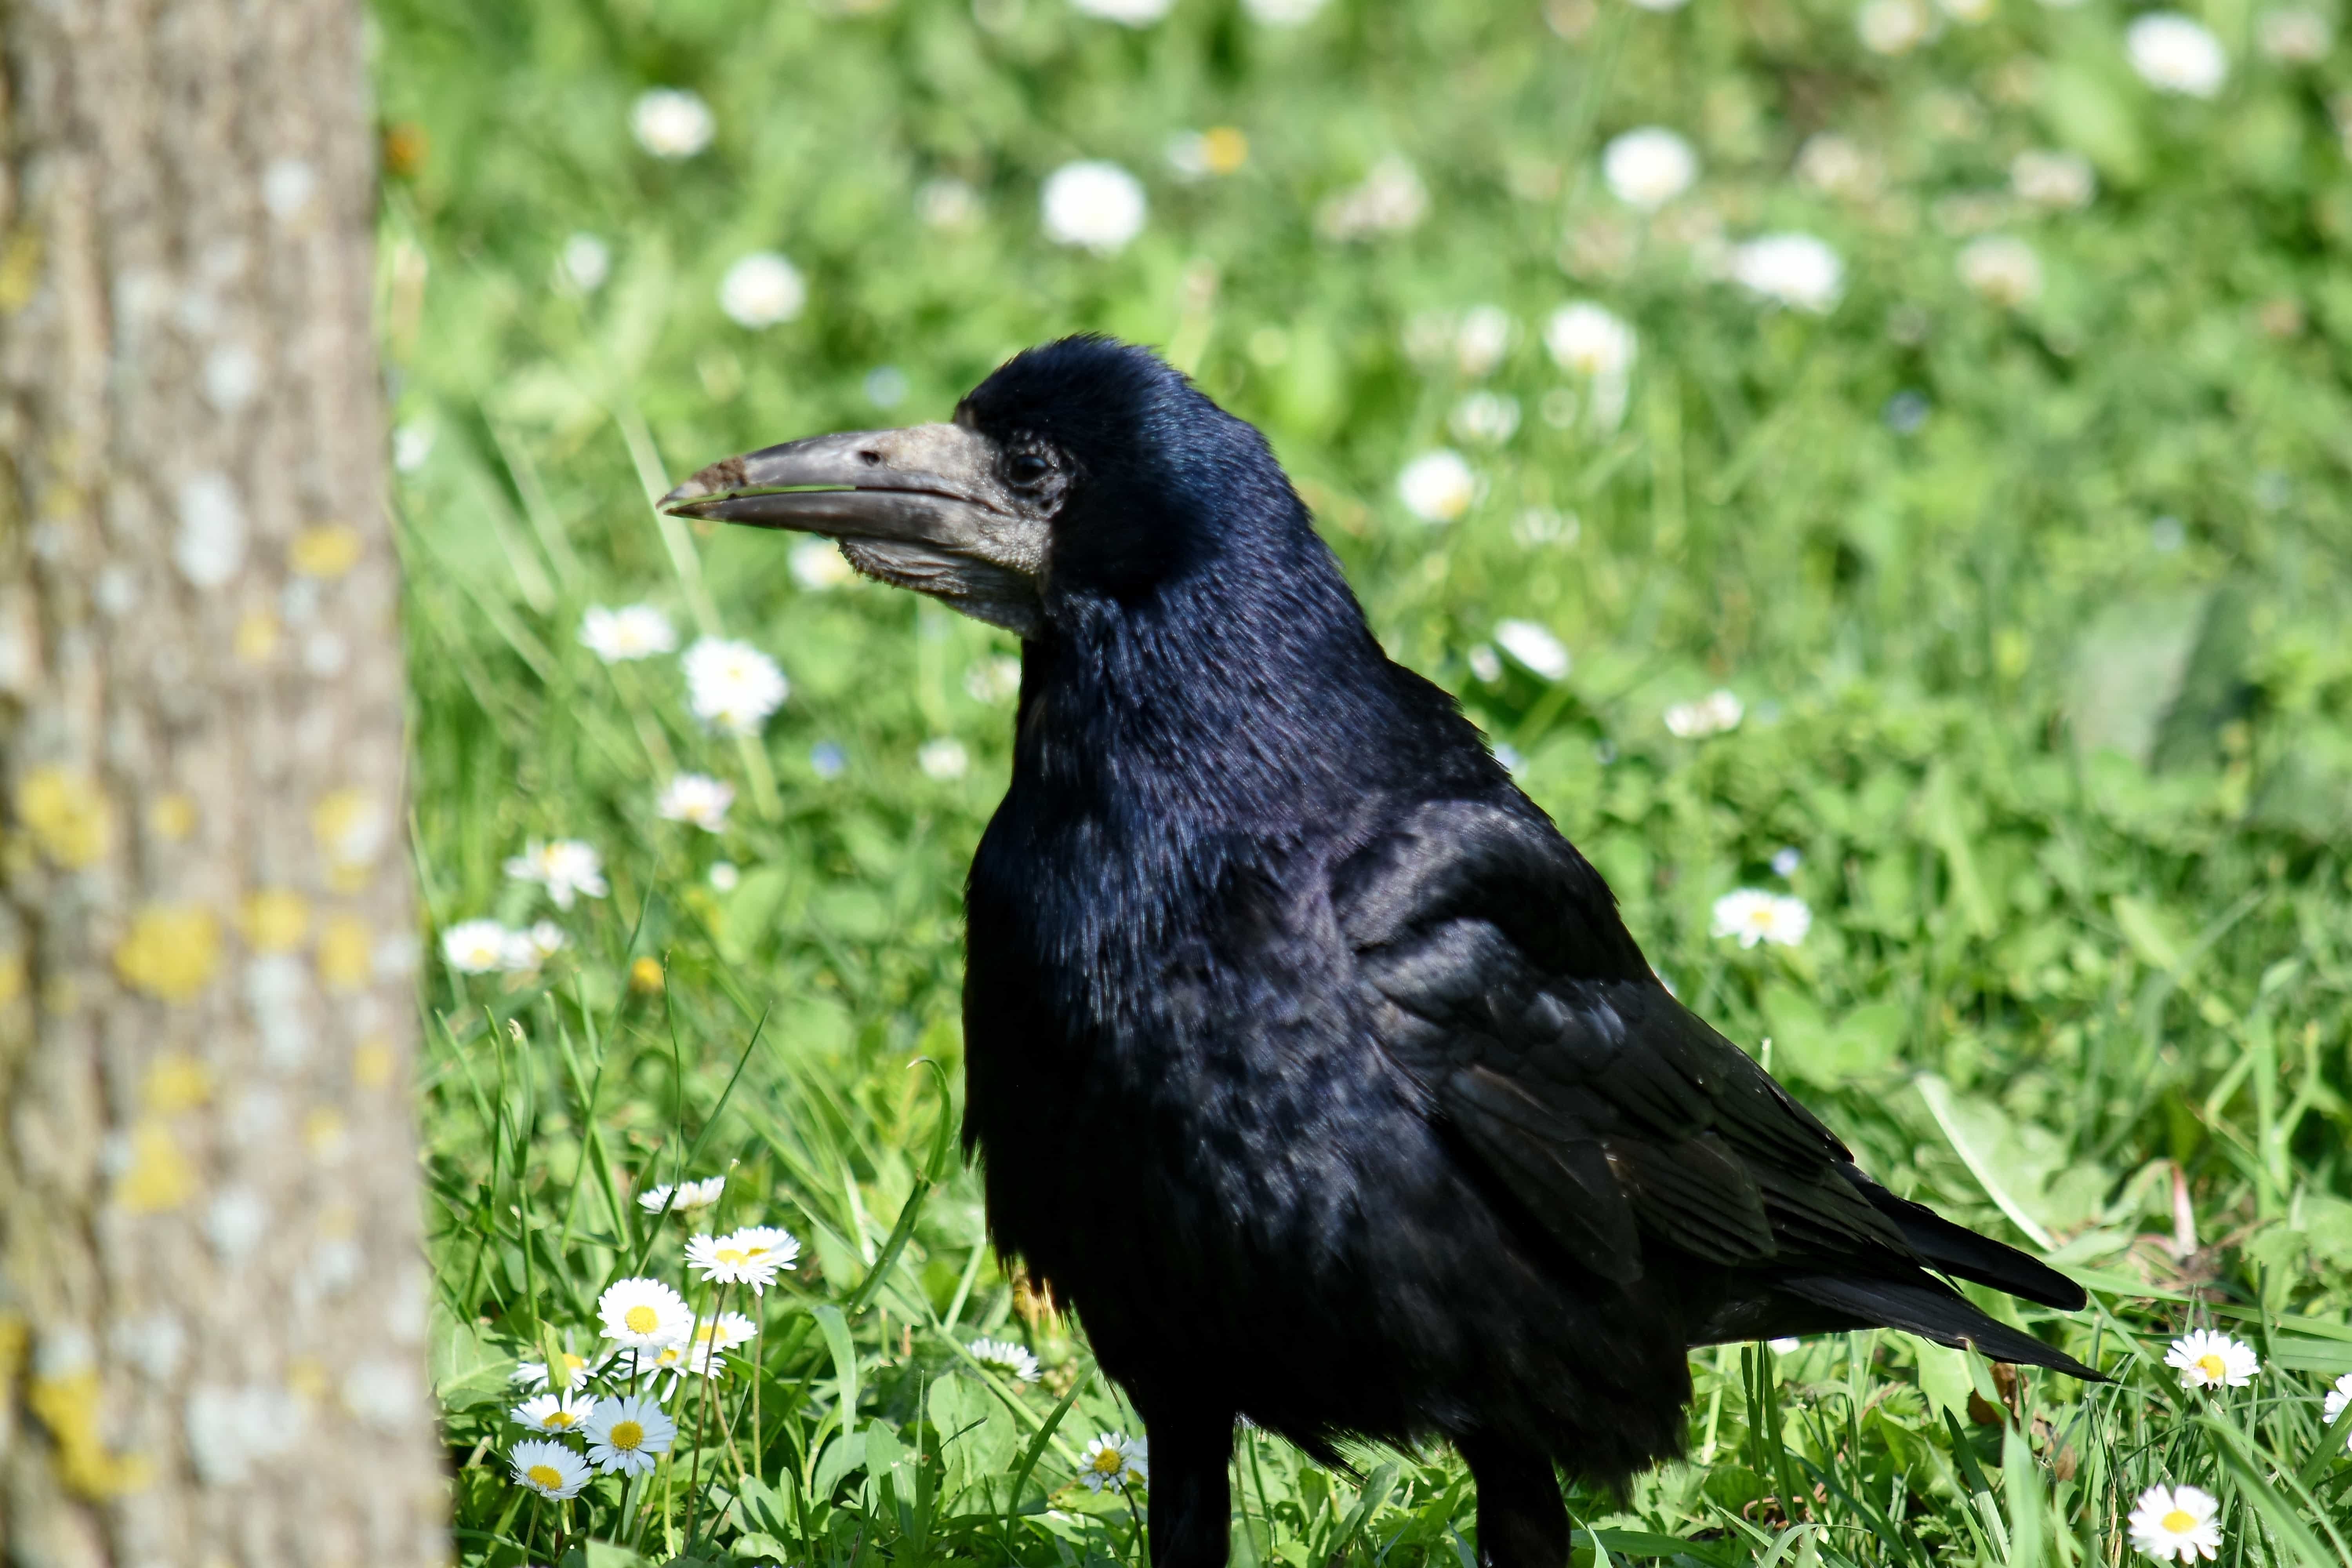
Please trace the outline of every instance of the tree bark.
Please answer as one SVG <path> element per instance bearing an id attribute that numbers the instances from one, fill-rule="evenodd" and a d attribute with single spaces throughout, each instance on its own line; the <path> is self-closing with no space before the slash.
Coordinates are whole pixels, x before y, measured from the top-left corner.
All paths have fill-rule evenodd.
<path id="1" fill-rule="evenodd" d="M 18 0 L 0 6 L 6 98 L 0 176 L 0 1539 L 13 1565 L 425 1564 L 446 1562 L 446 1492 L 423 1368 L 427 1296 L 408 1097 L 415 938 L 404 852 L 402 667 L 371 319 L 375 191 L 360 5 L 344 0 Z"/>

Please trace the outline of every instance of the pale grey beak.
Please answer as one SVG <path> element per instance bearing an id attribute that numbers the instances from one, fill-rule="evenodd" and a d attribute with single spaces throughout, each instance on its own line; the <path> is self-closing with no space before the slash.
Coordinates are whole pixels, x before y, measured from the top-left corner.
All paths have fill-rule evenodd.
<path id="1" fill-rule="evenodd" d="M 1043 627 L 1039 584 L 1045 568 L 1049 526 L 998 476 L 997 449 L 987 437 L 957 425 L 931 424 L 899 429 L 842 433 L 787 443 L 711 464 L 662 499 L 661 509 L 673 514 L 816 533 L 835 538 L 854 567 L 877 579 L 932 595 L 965 613 L 1032 637 Z"/>

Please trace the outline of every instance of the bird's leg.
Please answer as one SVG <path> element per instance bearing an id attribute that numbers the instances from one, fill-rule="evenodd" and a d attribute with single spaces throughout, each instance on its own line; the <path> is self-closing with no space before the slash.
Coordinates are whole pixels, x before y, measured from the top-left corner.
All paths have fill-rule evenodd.
<path id="1" fill-rule="evenodd" d="M 1563 1568 L 1569 1560 L 1570 1534 L 1567 1514 L 1553 1466 L 1548 1456 L 1534 1447 L 1481 1433 L 1457 1439 L 1456 1446 L 1470 1468 L 1476 1488 L 1479 1556 L 1482 1568 Z"/>
<path id="2" fill-rule="evenodd" d="M 1234 1416 L 1230 1411 L 1138 1399 L 1150 1438 L 1148 1521 L 1151 1568 L 1223 1568 L 1229 1553 L 1231 1501 L 1229 1475 Z"/>

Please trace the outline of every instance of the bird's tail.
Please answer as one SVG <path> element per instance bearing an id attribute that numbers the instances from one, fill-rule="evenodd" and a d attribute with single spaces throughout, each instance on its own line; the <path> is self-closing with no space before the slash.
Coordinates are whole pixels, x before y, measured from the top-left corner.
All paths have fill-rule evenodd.
<path id="1" fill-rule="evenodd" d="M 2080 1310 L 2088 1300 L 2083 1288 L 2064 1275 L 2016 1249 L 1946 1219 L 1925 1205 L 1900 1198 L 1849 1164 L 1841 1173 L 1875 1208 L 1894 1221 L 1920 1259 L 1934 1269 L 1990 1287 L 2038 1304 L 2066 1310 Z"/>
<path id="2" fill-rule="evenodd" d="M 2026 1333 L 1995 1321 L 1949 1288 L 1922 1273 L 1910 1279 L 1846 1276 L 1809 1276 L 1779 1280 L 1778 1289 L 1807 1302 L 1874 1323 L 1907 1331 L 1949 1347 L 1975 1350 L 1993 1361 L 2046 1367 L 2087 1381 L 2108 1382 L 2103 1374 Z"/>

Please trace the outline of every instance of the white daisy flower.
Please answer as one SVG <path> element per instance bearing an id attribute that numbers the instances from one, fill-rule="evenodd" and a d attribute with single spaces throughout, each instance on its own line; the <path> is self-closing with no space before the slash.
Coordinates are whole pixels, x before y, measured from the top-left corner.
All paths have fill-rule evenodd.
<path id="1" fill-rule="evenodd" d="M 509 933 L 499 921 L 484 919 L 459 922 L 445 930 L 442 942 L 443 954 L 450 966 L 464 973 L 485 973 L 501 968 Z"/>
<path id="2" fill-rule="evenodd" d="M 1449 413 L 1448 425 L 1454 436 L 1468 443 L 1485 446 L 1499 446 L 1508 441 L 1521 422 L 1520 404 L 1514 396 L 1487 390 L 1476 390 L 1465 395 Z"/>
<path id="3" fill-rule="evenodd" d="M 641 95 L 631 109 L 631 129 L 639 144 L 651 155 L 670 160 L 681 160 L 697 154 L 709 144 L 715 131 L 715 120 L 706 102 L 696 93 L 684 89 L 655 89 Z"/>
<path id="4" fill-rule="evenodd" d="M 1766 1342 L 1769 1348 L 1778 1354 L 1792 1354 L 1801 1347 L 1801 1341 L 1799 1337 L 1790 1336 L 1771 1339 Z"/>
<path id="5" fill-rule="evenodd" d="M 1712 911 L 1712 934 L 1719 938 L 1736 938 L 1743 948 L 1753 948 L 1762 942 L 1790 946 L 1801 945 L 1810 928 L 1811 914 L 1804 901 L 1792 896 L 1776 895 L 1761 889 L 1739 889 L 1717 900 Z"/>
<path id="6" fill-rule="evenodd" d="M 545 1439 L 529 1439 L 516 1443 L 509 1454 L 513 1480 L 552 1500 L 565 1500 L 576 1495 L 590 1479 L 591 1471 L 579 1454 L 562 1443 Z"/>
<path id="7" fill-rule="evenodd" d="M 2333 26 L 2328 16 L 2320 11 L 2298 6 L 2267 12 L 2260 20 L 2258 35 L 2262 50 L 2270 60 L 2285 65 L 2316 64 L 2329 53 L 2333 46 Z"/>
<path id="8" fill-rule="evenodd" d="M 1602 153 L 1602 174 L 1609 189 L 1622 203 L 1644 212 L 1653 212 L 1689 189 L 1699 171 L 1696 154 L 1686 139 L 1664 127 L 1649 126 L 1622 132 L 1609 142 Z"/>
<path id="9" fill-rule="evenodd" d="M 637 1395 L 600 1401 L 586 1428 L 588 1461 L 605 1473 L 636 1474 L 653 1469 L 657 1456 L 668 1450 L 676 1436 L 676 1425 L 653 1400 Z"/>
<path id="10" fill-rule="evenodd" d="M 603 1335 L 627 1349 L 646 1350 L 684 1342 L 694 1318 L 679 1293 L 661 1281 L 643 1277 L 619 1279 L 602 1293 L 597 1303 Z"/>
<path id="11" fill-rule="evenodd" d="M 2325 1423 L 2332 1425 L 2352 1401 L 2352 1373 L 2347 1373 L 2336 1380 L 2332 1389 L 2323 1399 L 2323 1418 Z"/>
<path id="12" fill-rule="evenodd" d="M 1465 459 L 1450 449 L 1440 449 L 1419 456 L 1407 464 L 1398 479 L 1398 495 L 1409 511 L 1428 523 L 1448 523 L 1464 515 L 1476 497 L 1476 479 Z"/>
<path id="13" fill-rule="evenodd" d="M 2222 1539 L 2217 1518 L 2220 1504 L 2215 1497 L 2192 1485 L 2168 1488 L 2159 1484 L 2144 1492 L 2127 1520 L 2131 1539 L 2136 1549 L 2159 1561 L 2172 1561 L 2183 1563 L 2217 1557 Z"/>
<path id="14" fill-rule="evenodd" d="M 1034 1354 L 1017 1343 L 992 1339 L 980 1339 L 967 1348 L 975 1362 L 1017 1383 L 1034 1382 L 1038 1375 L 1039 1363 Z"/>
<path id="15" fill-rule="evenodd" d="M 919 768 L 928 777 L 943 782 L 961 778 L 969 769 L 969 753 L 962 742 L 951 737 L 936 737 L 923 743 L 919 749 L 917 758 Z"/>
<path id="16" fill-rule="evenodd" d="M 1022 660 L 1013 656 L 994 655 L 978 659 L 966 669 L 963 681 L 964 689 L 973 700 L 989 705 L 1002 705 L 1013 702 L 1019 694 L 1022 673 Z"/>
<path id="17" fill-rule="evenodd" d="M 1734 247 L 1728 269 L 1733 279 L 1751 292 L 1774 302 L 1816 313 L 1825 313 L 1834 306 L 1843 291 L 1843 266 L 1836 252 L 1818 237 L 1800 232 L 1766 236 Z"/>
<path id="18" fill-rule="evenodd" d="M 1866 48 L 1877 53 L 1891 56 L 1905 54 L 1930 37 L 1935 18 L 1922 0 L 1868 0 L 1856 14 L 1856 33 Z"/>
<path id="19" fill-rule="evenodd" d="M 2088 205 L 2095 194 L 2096 179 L 2090 161 L 2076 153 L 2031 149 L 2019 153 L 2011 163 L 2011 190 L 2022 201 L 2050 210 L 2078 209 Z"/>
<path id="20" fill-rule="evenodd" d="M 609 889 L 601 873 L 601 858 L 598 851 L 585 841 L 563 839 L 544 842 L 531 838 L 521 855 L 508 858 L 503 868 L 510 879 L 544 885 L 557 908 L 569 910 L 580 893 L 597 900 L 605 897 Z"/>
<path id="21" fill-rule="evenodd" d="M 431 426 L 417 422 L 408 422 L 396 426 L 392 433 L 392 460 L 396 470 L 405 473 L 416 470 L 428 459 L 435 445 L 436 432 Z"/>
<path id="22" fill-rule="evenodd" d="M 601 237 L 581 231 L 571 236 L 565 242 L 559 258 L 559 274 L 563 282 L 583 294 L 594 292 L 609 276 L 611 258 L 610 247 Z"/>
<path id="23" fill-rule="evenodd" d="M 740 326 L 751 330 L 761 330 L 798 317 L 806 303 L 807 290 L 803 277 L 789 259 L 774 251 L 755 251 L 738 259 L 722 277 L 718 296 L 722 312 Z"/>
<path id="24" fill-rule="evenodd" d="M 1042 218 L 1047 237 L 1057 244 L 1082 247 L 1105 257 L 1118 252 L 1136 237 L 1144 225 L 1149 205 L 1141 184 L 1123 167 L 1108 161 L 1087 160 L 1064 164 L 1047 178 L 1041 190 Z"/>
<path id="25" fill-rule="evenodd" d="M 670 780 L 657 798 L 657 813 L 663 819 L 685 823 L 713 834 L 724 832 L 727 815 L 735 793 L 732 785 L 711 776 L 697 773 L 682 773 Z"/>
<path id="26" fill-rule="evenodd" d="M 559 1435 L 577 1430 L 590 1416 L 596 1402 L 593 1397 L 573 1394 L 543 1393 L 511 1409 L 510 1415 L 517 1423 L 541 1432 Z"/>
<path id="27" fill-rule="evenodd" d="M 637 1201 L 646 1212 L 657 1215 L 666 1211 L 680 1213 L 706 1207 L 717 1202 L 722 1192 L 727 1179 L 723 1174 L 698 1181 L 685 1183 L 676 1187 L 665 1183 L 640 1194 Z"/>
<path id="28" fill-rule="evenodd" d="M 1722 689 L 1692 701 L 1672 705 L 1664 710 L 1664 721 L 1670 733 L 1684 739 L 1697 739 L 1735 730 L 1744 719 L 1744 705 L 1735 694 Z"/>
<path id="29" fill-rule="evenodd" d="M 1960 251 L 1956 268 L 1963 285 L 1994 304 L 2014 309 L 2038 299 L 2042 286 L 2042 271 L 2037 256 L 2031 247 L 2011 236 L 1988 235 L 1973 240 Z"/>
<path id="30" fill-rule="evenodd" d="M 1520 619 L 1507 619 L 1496 624 L 1493 641 L 1526 668 L 1548 680 L 1557 681 L 1567 675 L 1572 663 L 1569 650 L 1549 629 L 1536 622 Z"/>
<path id="31" fill-rule="evenodd" d="M 2166 1357 L 2167 1364 L 2178 1370 L 2183 1388 L 2193 1390 L 2221 1386 L 2238 1387 L 2248 1385 L 2260 1371 L 2259 1358 L 2251 1347 L 2225 1334 L 2210 1330 L 2194 1330 L 2171 1343 Z"/>
<path id="32" fill-rule="evenodd" d="M 2227 79 L 2228 58 L 2218 37 L 2202 24 L 2181 13 L 2166 11 L 2144 14 L 2132 22 L 2126 32 L 2126 51 L 2132 68 L 2152 87 L 2162 92 L 2202 99 L 2214 98 Z"/>
<path id="33" fill-rule="evenodd" d="M 758 1325 L 748 1316 L 740 1312 L 730 1311 L 698 1323 L 692 1342 L 700 1349 L 723 1352 L 746 1342 L 758 1335 Z"/>
<path id="34" fill-rule="evenodd" d="M 1102 1433 L 1087 1445 L 1081 1457 L 1078 1479 L 1092 1491 L 1123 1493 L 1131 1486 L 1148 1486 L 1148 1438 L 1128 1439 L 1122 1434 Z"/>
<path id="35" fill-rule="evenodd" d="M 744 642 L 705 637 L 688 647 L 682 660 L 691 710 L 699 721 L 723 732 L 739 735 L 755 735 L 767 718 L 788 698 L 791 685 L 772 658 Z"/>
<path id="36" fill-rule="evenodd" d="M 740 882 L 740 870 L 732 862 L 719 861 L 712 864 L 709 872 L 709 880 L 714 889 L 720 892 L 730 892 Z"/>
<path id="37" fill-rule="evenodd" d="M 1857 200 L 1876 194 L 1883 175 L 1876 157 L 1855 141 L 1832 132 L 1813 133 L 1801 147 L 1794 170 L 1801 183 L 1830 195 Z"/>
<path id="38" fill-rule="evenodd" d="M 641 604 L 615 609 L 593 605 L 584 612 L 577 639 L 605 663 L 636 660 L 672 651 L 677 647 L 677 635 L 667 616 L 651 605 Z"/>
<path id="39" fill-rule="evenodd" d="M 833 540 L 812 536 L 796 542 L 788 553 L 788 569 L 797 584 L 804 590 L 814 592 L 831 591 L 855 580 L 856 573 Z"/>
<path id="40" fill-rule="evenodd" d="M 795 1266 L 801 1245 L 790 1233 L 778 1227 L 756 1226 L 739 1227 L 727 1240 L 777 1269 L 789 1269 Z"/>
<path id="41" fill-rule="evenodd" d="M 685 1262 L 709 1282 L 749 1284 L 757 1295 L 772 1283 L 780 1265 L 761 1247 L 746 1244 L 734 1233 L 721 1238 L 702 1233 L 690 1238 L 685 1248 Z"/>
<path id="42" fill-rule="evenodd" d="M 916 198 L 917 216 L 928 226 L 948 230 L 963 229 L 978 220 L 982 211 L 979 195 L 968 182 L 950 176 L 940 176 L 925 182 L 918 190 Z"/>
<path id="43" fill-rule="evenodd" d="M 567 939 L 562 929 L 551 921 L 539 921 L 530 927 L 508 931 L 501 951 L 499 967 L 509 973 L 529 973 L 537 972 L 548 959 L 566 944 Z"/>
<path id="44" fill-rule="evenodd" d="M 1172 7 L 1173 0 L 1070 0 L 1074 9 L 1083 14 L 1133 28 L 1149 26 L 1161 19 Z"/>
<path id="45" fill-rule="evenodd" d="M 1484 684 L 1491 686 L 1500 682 L 1504 675 L 1504 668 L 1499 656 L 1490 644 L 1473 645 L 1466 652 L 1465 659 L 1474 676 Z"/>
<path id="46" fill-rule="evenodd" d="M 1591 378 L 1622 377 L 1630 372 L 1637 353 L 1637 337 L 1631 325 L 1604 307 L 1591 301 L 1575 301 L 1553 312 L 1545 324 L 1544 343 L 1552 360 L 1564 371 Z"/>
<path id="47" fill-rule="evenodd" d="M 566 1392 L 575 1394 L 585 1386 L 601 1363 L 585 1356 L 564 1352 L 562 1356 Z M 548 1367 L 543 1362 L 526 1361 L 519 1363 L 509 1381 L 545 1392 L 549 1389 Z"/>
<path id="48" fill-rule="evenodd" d="M 1472 307 L 1464 312 L 1454 329 L 1452 350 L 1457 370 L 1464 377 L 1475 380 L 1489 375 L 1501 364 L 1516 335 L 1516 325 L 1508 312 L 1497 306 L 1487 304 Z"/>

